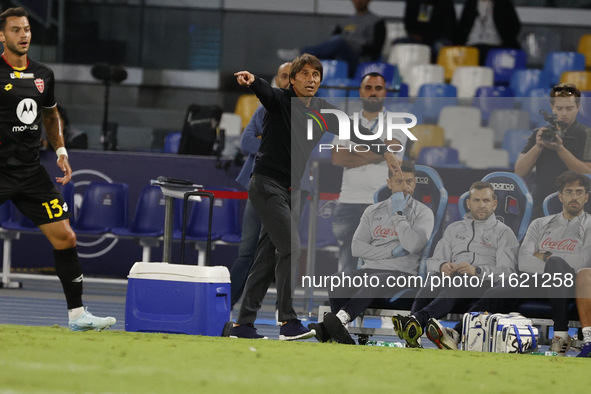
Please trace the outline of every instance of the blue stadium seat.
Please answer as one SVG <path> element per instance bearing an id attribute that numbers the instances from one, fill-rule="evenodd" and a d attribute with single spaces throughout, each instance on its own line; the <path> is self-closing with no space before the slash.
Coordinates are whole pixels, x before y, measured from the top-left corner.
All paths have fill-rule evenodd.
<path id="1" fill-rule="evenodd" d="M 578 115 L 577 116 L 577 120 L 581 123 L 591 128 L 591 91 L 581 91 L 581 97 Z"/>
<path id="2" fill-rule="evenodd" d="M 532 130 L 526 129 L 514 129 L 512 130 L 508 130 L 504 135 L 502 144 L 502 148 L 506 150 L 509 154 L 509 161 L 511 168 L 513 168 L 518 157 L 521 152 L 525 146 L 529 138 L 532 133 Z"/>
<path id="3" fill-rule="evenodd" d="M 73 228 L 77 234 L 90 234 L 99 235 L 109 233 L 114 227 L 126 227 L 128 222 L 128 188 L 127 184 L 121 183 L 114 183 L 92 182 L 86 188 L 78 217 Z"/>
<path id="4" fill-rule="evenodd" d="M 215 198 L 214 202 L 212 223 L 211 238 L 212 241 L 220 240 L 224 234 L 234 234 L 239 236 L 240 232 L 239 223 L 239 212 L 238 199 Z M 201 197 L 201 201 L 194 202 L 187 225 L 186 232 L 186 240 L 192 241 L 203 242 L 207 241 L 209 213 L 209 200 Z M 216 188 L 216 190 L 223 191 L 237 191 L 236 189 L 224 188 Z"/>
<path id="5" fill-rule="evenodd" d="M 485 62 L 485 66 L 492 68 L 494 73 L 494 81 L 495 85 L 508 85 L 514 72 L 518 70 L 526 68 L 527 60 L 527 54 L 522 50 L 506 48 L 493 48 L 488 51 Z"/>
<path id="6" fill-rule="evenodd" d="M 434 229 L 429 240 L 422 253 L 419 269 L 419 274 L 425 277 L 426 271 L 426 260 L 432 253 L 436 244 L 442 236 L 443 230 L 443 221 L 447 207 L 448 201 L 448 194 L 439 175 L 436 170 L 428 166 L 422 165 L 415 165 L 416 185 L 413 198 L 423 203 L 433 210 L 434 216 Z M 390 197 L 392 193 L 388 186 L 384 185 L 374 193 L 374 202 L 376 203 L 384 200 Z"/>
<path id="7" fill-rule="evenodd" d="M 2 227 L 9 230 L 20 232 L 33 232 L 35 233 L 40 232 L 39 228 L 27 217 L 20 212 L 13 203 L 7 202 L 11 208 L 10 220 L 2 223 Z"/>
<path id="8" fill-rule="evenodd" d="M 419 89 L 416 104 L 417 108 L 422 108 L 423 120 L 436 122 L 443 107 L 448 106 L 455 106 L 458 104 L 456 87 L 452 85 L 443 83 L 438 83 L 436 84 L 423 84 Z"/>
<path id="9" fill-rule="evenodd" d="M 515 97 L 529 97 L 529 92 L 535 88 L 546 87 L 547 83 L 546 83 L 543 71 L 538 69 L 525 69 L 521 70 L 516 70 L 511 77 L 509 87 L 513 89 Z"/>
<path id="10" fill-rule="evenodd" d="M 0 205 L 0 224 L 5 222 L 10 221 L 12 214 L 10 201 L 6 201 Z"/>
<path id="11" fill-rule="evenodd" d="M 542 108 L 547 112 L 551 113 L 550 98 L 550 94 L 551 88 L 533 88 L 529 93 L 529 97 L 522 100 L 522 108 L 530 113 L 530 120 L 533 127 L 540 127 L 547 124 L 543 117 L 539 112 Z"/>
<path id="12" fill-rule="evenodd" d="M 544 217 L 549 215 L 558 213 L 562 211 L 563 207 L 560 201 L 558 196 L 558 192 L 554 192 L 546 197 L 543 202 L 543 207 Z M 587 212 L 591 212 L 591 198 L 585 205 L 584 210 Z M 591 174 L 585 174 L 585 175 L 591 179 Z"/>
<path id="13" fill-rule="evenodd" d="M 581 71 L 585 70 L 585 57 L 582 53 L 562 51 L 554 51 L 547 54 L 544 66 L 545 81 L 549 84 L 545 87 L 552 87 L 559 83 L 562 73 L 566 71 Z"/>
<path id="14" fill-rule="evenodd" d="M 322 59 L 321 61 L 323 68 L 323 75 L 322 86 L 332 87 L 333 86 L 346 86 L 348 81 L 348 65 L 345 61 L 339 60 L 330 60 Z"/>
<path id="15" fill-rule="evenodd" d="M 421 150 L 417 159 L 417 164 L 426 165 L 432 167 L 461 167 L 459 160 L 458 152 L 456 149 L 447 147 L 425 147 L 421 149 Z"/>
<path id="16" fill-rule="evenodd" d="M 516 235 L 520 243 L 523 239 L 530 223 L 533 206 L 533 199 L 524 180 L 516 174 L 508 172 L 493 172 L 482 178 L 482 181 L 490 182 L 493 186 L 498 200 L 498 204 L 495 212 L 496 218 L 511 228 Z M 466 202 L 469 191 L 461 195 L 458 204 L 462 218 L 466 214 L 467 210 Z"/>
<path id="17" fill-rule="evenodd" d="M 511 88 L 502 86 L 491 86 L 489 87 L 481 87 L 477 89 L 473 101 L 473 105 L 477 107 L 481 110 L 483 120 L 487 120 L 493 111 L 501 109 L 512 109 L 515 107 L 515 103 L 513 99 L 514 95 L 514 92 Z"/>
<path id="18" fill-rule="evenodd" d="M 163 152 L 166 153 L 178 153 L 179 147 L 180 142 L 182 133 L 180 132 L 173 132 L 168 134 L 167 134 L 164 141 L 164 145 Z"/>
<path id="19" fill-rule="evenodd" d="M 397 66 L 381 62 L 366 62 L 358 65 L 354 78 L 350 82 L 349 86 L 353 88 L 358 88 L 361 82 L 361 79 L 367 74 L 371 72 L 377 72 L 384 76 L 386 83 L 386 87 L 389 89 L 399 89 L 402 82 L 401 77 L 399 74 Z"/>
<path id="20" fill-rule="evenodd" d="M 151 249 L 152 246 L 157 246 L 164 232 L 165 208 L 165 199 L 160 187 L 148 185 L 141 190 L 132 221 L 128 227 L 117 227 L 112 229 L 111 233 L 119 237 L 126 238 L 125 237 L 138 239 L 143 249 L 142 261 L 146 262 L 150 261 Z M 174 205 L 173 232 L 179 234 L 181 228 L 182 200 L 175 198 Z"/>
<path id="21" fill-rule="evenodd" d="M 148 185 L 141 190 L 132 222 L 128 227 L 117 227 L 112 229 L 113 234 L 121 236 L 144 237 L 158 237 L 163 235 L 164 229 L 165 205 L 165 200 L 160 187 Z"/>
<path id="22" fill-rule="evenodd" d="M 337 241 L 332 231 L 332 220 L 337 201 L 335 200 L 319 200 L 318 211 L 317 209 L 316 246 L 318 248 L 333 249 L 338 245 Z M 308 238 L 310 223 L 310 202 L 308 199 L 305 203 L 300 216 L 300 222 L 298 231 L 302 248 L 308 248 Z"/>

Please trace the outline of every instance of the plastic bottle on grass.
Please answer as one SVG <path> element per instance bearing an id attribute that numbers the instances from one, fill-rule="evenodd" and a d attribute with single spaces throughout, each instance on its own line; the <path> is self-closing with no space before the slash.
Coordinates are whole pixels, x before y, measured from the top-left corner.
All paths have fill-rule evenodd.
<path id="1" fill-rule="evenodd" d="M 405 346 L 403 343 L 399 342 L 376 341 L 375 341 L 368 341 L 365 346 L 370 346 L 387 347 L 404 348 Z"/>
<path id="2" fill-rule="evenodd" d="M 533 355 L 550 356 L 558 356 L 558 353 L 553 351 L 537 351 L 530 353 Z"/>

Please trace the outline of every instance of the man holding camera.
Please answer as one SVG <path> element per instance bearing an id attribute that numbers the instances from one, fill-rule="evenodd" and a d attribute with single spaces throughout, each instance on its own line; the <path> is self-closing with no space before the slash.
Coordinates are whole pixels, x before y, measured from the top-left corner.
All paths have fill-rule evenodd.
<path id="1" fill-rule="evenodd" d="M 567 170 L 585 174 L 591 172 L 591 129 L 577 122 L 576 117 L 580 107 L 580 91 L 572 84 L 561 83 L 553 88 L 550 93 L 552 111 L 555 117 L 548 126 L 534 130 L 515 165 L 515 173 L 523 177 L 529 176 L 535 166 L 535 171 L 533 179 L 533 208 L 532 219 L 543 216 L 542 205 L 546 196 L 554 192 L 554 182 L 560 174 Z"/>

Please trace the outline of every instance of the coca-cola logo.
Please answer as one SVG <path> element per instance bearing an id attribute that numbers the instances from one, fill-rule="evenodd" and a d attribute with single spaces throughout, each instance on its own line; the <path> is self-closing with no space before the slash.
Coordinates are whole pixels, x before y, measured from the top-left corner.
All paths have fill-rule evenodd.
<path id="1" fill-rule="evenodd" d="M 397 232 L 392 228 L 387 228 L 380 225 L 379 225 L 374 229 L 373 233 L 373 237 L 376 238 L 385 238 L 394 236 L 398 236 Z"/>
<path id="2" fill-rule="evenodd" d="M 541 245 L 541 249 L 548 249 L 562 251 L 574 251 L 578 243 L 578 240 L 568 239 L 557 241 L 552 240 L 552 238 L 546 238 Z"/>

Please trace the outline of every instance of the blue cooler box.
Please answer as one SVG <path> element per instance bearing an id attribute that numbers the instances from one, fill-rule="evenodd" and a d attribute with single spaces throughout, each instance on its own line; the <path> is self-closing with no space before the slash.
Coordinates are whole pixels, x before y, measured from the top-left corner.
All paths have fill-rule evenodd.
<path id="1" fill-rule="evenodd" d="M 228 269 L 224 266 L 202 266 L 139 262 L 134 264 L 128 276 L 125 324 L 126 331 L 139 332 L 160 332 L 197 335 L 221 336 L 224 324 L 230 319 L 230 277 Z"/>

